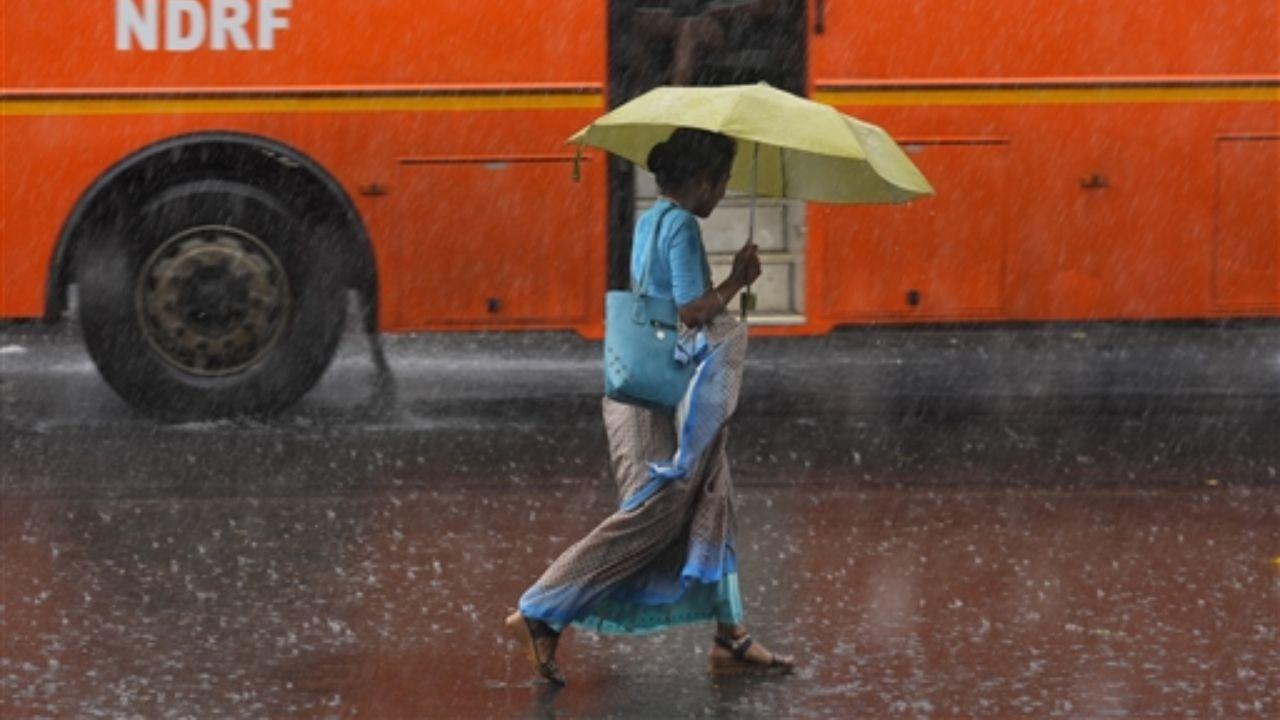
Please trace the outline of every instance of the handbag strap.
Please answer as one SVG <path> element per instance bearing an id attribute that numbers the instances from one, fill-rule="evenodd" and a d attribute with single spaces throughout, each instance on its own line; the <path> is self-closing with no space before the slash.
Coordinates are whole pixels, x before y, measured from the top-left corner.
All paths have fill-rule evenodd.
<path id="1" fill-rule="evenodd" d="M 648 245 L 644 267 L 638 285 L 633 276 L 631 290 L 634 295 L 638 296 L 644 293 L 648 281 L 653 260 L 656 253 L 657 242 L 662 222 L 668 212 L 675 207 L 673 203 L 661 211 L 655 221 L 654 228 Z"/>

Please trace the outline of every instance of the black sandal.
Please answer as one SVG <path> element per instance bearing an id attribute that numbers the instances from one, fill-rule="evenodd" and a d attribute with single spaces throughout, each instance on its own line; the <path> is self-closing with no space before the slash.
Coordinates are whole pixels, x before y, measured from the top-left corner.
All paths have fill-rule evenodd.
<path id="1" fill-rule="evenodd" d="M 546 659 L 542 658 L 538 646 L 537 640 L 546 637 L 559 637 L 558 633 L 542 622 L 524 617 L 521 613 L 517 612 L 507 618 L 504 624 L 519 643 L 523 646 L 535 672 L 548 681 L 558 686 L 565 686 L 566 680 L 554 658 L 554 650 Z"/>
<path id="2" fill-rule="evenodd" d="M 781 657 L 769 650 L 769 663 L 763 663 L 747 658 L 747 654 L 754 642 L 750 635 L 746 634 L 736 639 L 725 638 L 717 634 L 713 637 L 715 645 L 729 652 L 732 657 L 725 657 L 712 651 L 709 662 L 711 672 L 722 674 L 749 673 L 788 674 L 794 670 L 794 661 L 788 657 Z"/>

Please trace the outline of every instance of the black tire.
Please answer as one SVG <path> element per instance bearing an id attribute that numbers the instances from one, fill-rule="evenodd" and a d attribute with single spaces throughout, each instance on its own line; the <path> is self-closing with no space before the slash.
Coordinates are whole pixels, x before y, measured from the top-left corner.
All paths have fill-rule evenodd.
<path id="1" fill-rule="evenodd" d="M 276 196 L 247 184 L 218 180 L 201 180 L 170 187 L 133 209 L 118 203 L 118 212 L 76 249 L 76 275 L 80 290 L 80 314 L 85 344 L 103 376 L 120 397 L 146 411 L 172 420 L 272 413 L 292 404 L 318 382 L 332 358 L 345 320 L 346 294 L 339 233 L 330 228 L 314 227 Z"/>

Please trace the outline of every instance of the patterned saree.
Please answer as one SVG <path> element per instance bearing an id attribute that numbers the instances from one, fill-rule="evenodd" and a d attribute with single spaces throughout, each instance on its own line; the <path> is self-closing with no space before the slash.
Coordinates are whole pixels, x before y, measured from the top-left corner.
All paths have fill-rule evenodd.
<path id="1" fill-rule="evenodd" d="M 646 633 L 685 623 L 710 621 L 737 625 L 742 615 L 734 542 L 735 528 L 733 490 L 726 453 L 727 422 L 736 407 L 747 341 L 747 328 L 723 312 L 705 329 L 706 344 L 692 359 L 699 364 L 675 416 L 603 399 L 603 411 L 613 473 L 620 495 L 620 508 L 562 554 L 521 598 L 518 608 L 525 617 L 543 621 L 559 632 L 569 625 L 605 633 Z"/>

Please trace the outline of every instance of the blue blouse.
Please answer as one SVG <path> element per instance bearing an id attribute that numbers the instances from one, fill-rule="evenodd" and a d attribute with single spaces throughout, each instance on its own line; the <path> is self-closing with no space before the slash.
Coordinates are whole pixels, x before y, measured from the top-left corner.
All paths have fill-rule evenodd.
<path id="1" fill-rule="evenodd" d="M 631 260 L 632 283 L 636 283 L 643 273 L 649 245 L 653 236 L 655 221 L 662 215 L 662 221 L 656 244 L 657 252 L 647 284 L 647 289 L 640 289 L 653 297 L 672 298 L 679 308 L 705 295 L 710 284 L 710 272 L 702 242 L 700 228 L 694 215 L 680 207 L 669 199 L 662 198 L 637 220 L 633 237 Z"/>

